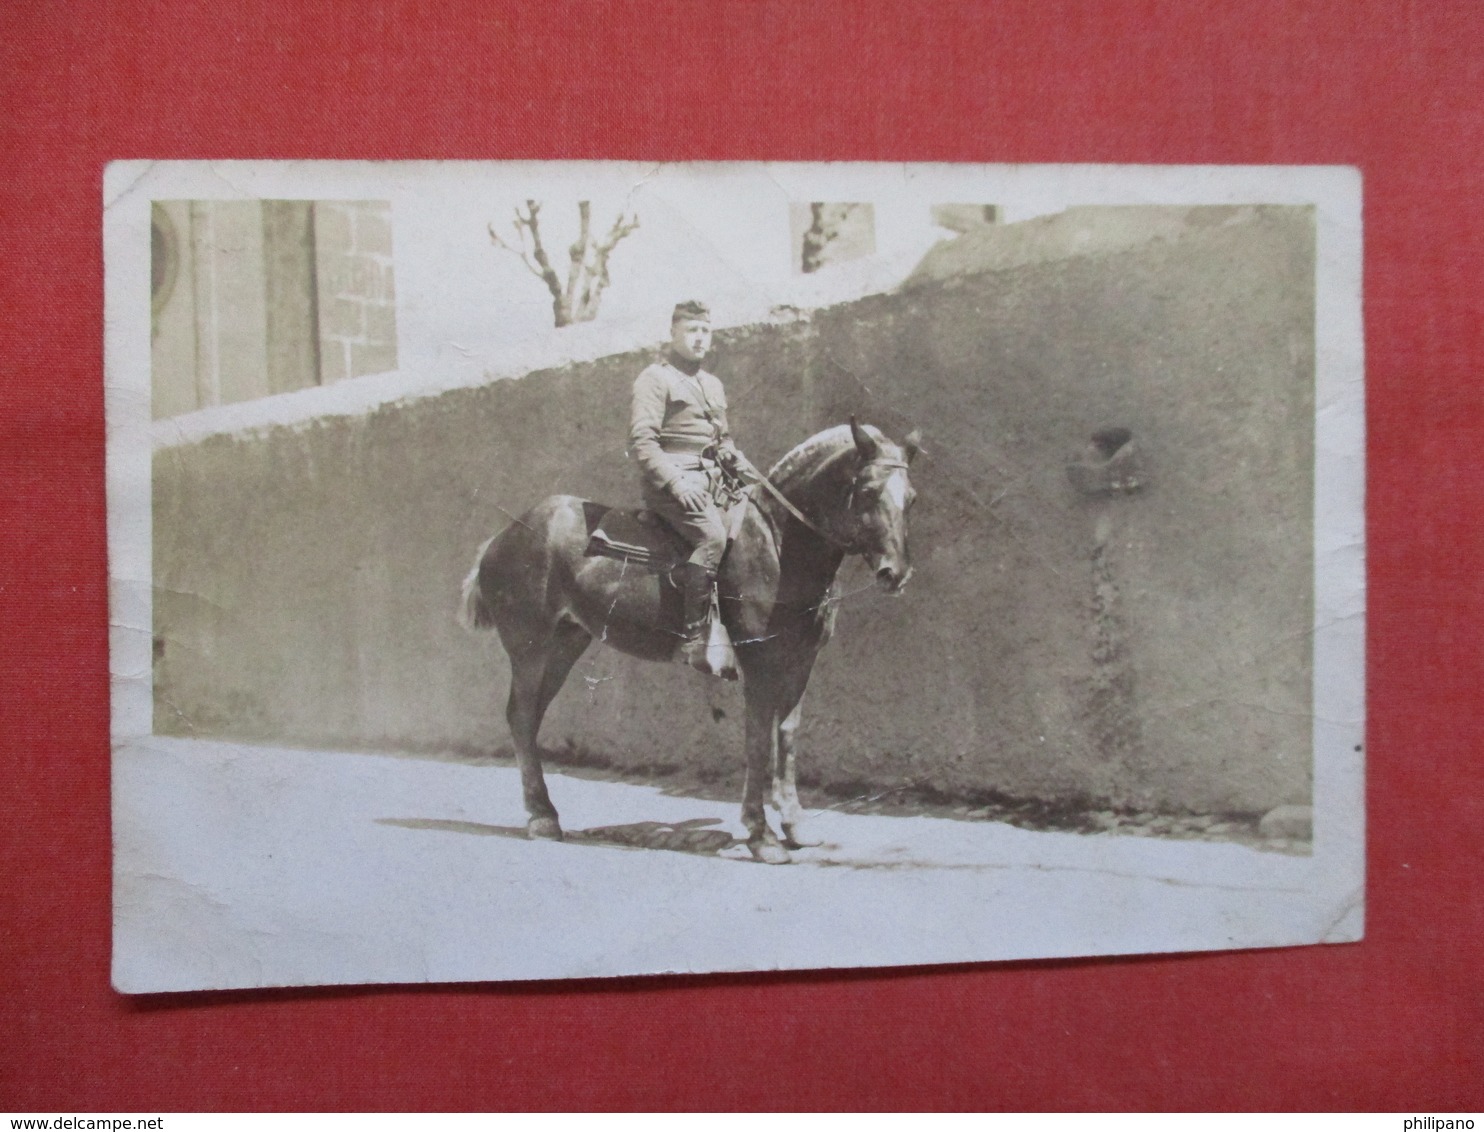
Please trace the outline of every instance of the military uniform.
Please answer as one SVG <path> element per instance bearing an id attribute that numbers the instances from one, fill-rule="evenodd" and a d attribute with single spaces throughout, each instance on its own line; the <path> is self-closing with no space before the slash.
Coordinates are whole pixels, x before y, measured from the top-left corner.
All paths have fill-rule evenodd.
<path id="1" fill-rule="evenodd" d="M 729 488 L 728 474 L 722 465 L 749 467 L 731 441 L 727 423 L 725 393 L 719 379 L 696 364 L 673 358 L 647 366 L 633 386 L 629 452 L 639 465 L 644 504 L 664 518 L 693 548 L 689 561 L 714 576 L 725 548 L 727 535 L 723 507 Z M 705 495 L 705 505 L 698 509 L 684 507 L 676 494 L 691 487 Z"/>

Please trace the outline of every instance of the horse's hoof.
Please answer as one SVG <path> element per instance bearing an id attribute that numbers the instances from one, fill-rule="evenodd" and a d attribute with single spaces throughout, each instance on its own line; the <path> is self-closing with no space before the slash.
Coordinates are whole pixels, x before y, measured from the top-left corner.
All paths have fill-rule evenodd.
<path id="1" fill-rule="evenodd" d="M 784 835 L 783 844 L 790 849 L 795 849 L 818 846 L 823 844 L 823 839 L 813 832 L 812 826 L 803 822 L 796 823 L 783 823 L 782 830 Z"/>
<path id="2" fill-rule="evenodd" d="M 785 848 L 775 840 L 749 842 L 748 847 L 757 862 L 773 865 L 787 864 L 791 862 L 791 857 Z"/>
<path id="3" fill-rule="evenodd" d="M 527 825 L 527 835 L 530 840 L 541 840 L 560 841 L 564 838 L 558 820 L 554 817 L 531 818 Z"/>

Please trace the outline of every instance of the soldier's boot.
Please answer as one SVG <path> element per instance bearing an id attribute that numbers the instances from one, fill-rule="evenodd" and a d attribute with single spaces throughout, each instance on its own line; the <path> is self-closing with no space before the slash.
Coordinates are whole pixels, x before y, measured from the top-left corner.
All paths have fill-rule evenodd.
<path id="1" fill-rule="evenodd" d="M 716 675 L 706 654 L 709 623 L 711 616 L 711 589 L 718 577 L 695 562 L 684 562 L 676 569 L 680 577 L 680 592 L 684 599 L 684 624 L 686 628 L 686 639 L 680 648 L 680 656 L 687 664 L 709 675 Z"/>

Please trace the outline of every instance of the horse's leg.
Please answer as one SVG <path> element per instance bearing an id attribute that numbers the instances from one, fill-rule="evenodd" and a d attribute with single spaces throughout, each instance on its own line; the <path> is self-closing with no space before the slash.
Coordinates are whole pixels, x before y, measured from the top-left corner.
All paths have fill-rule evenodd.
<path id="1" fill-rule="evenodd" d="M 528 813 L 527 836 L 538 839 L 561 840 L 561 831 L 557 813 L 548 795 L 536 740 L 544 708 L 541 694 L 550 652 L 550 642 L 543 642 L 511 656 L 511 682 L 507 710 L 507 717 L 522 782 L 525 807 Z"/>
<path id="2" fill-rule="evenodd" d="M 539 729 L 549 706 L 563 685 L 573 666 L 593 639 L 582 627 L 569 621 L 558 625 L 549 641 L 512 662 L 512 684 L 507 714 L 515 747 L 529 819 L 527 829 L 528 836 L 539 839 L 561 840 L 562 835 L 557 813 L 546 789 L 538 742 Z"/>
<path id="3" fill-rule="evenodd" d="M 781 864 L 790 862 L 790 856 L 767 824 L 764 803 L 765 786 L 772 780 L 778 725 L 778 717 L 775 691 L 756 680 L 749 680 L 743 689 L 746 707 L 745 729 L 746 772 L 742 808 L 742 822 L 748 833 L 748 847 L 756 860 L 771 864 Z"/>
<path id="4" fill-rule="evenodd" d="M 802 710 L 803 698 L 801 693 L 777 724 L 777 753 L 773 786 L 774 803 L 779 812 L 784 845 L 790 849 L 821 844 L 822 840 L 808 831 L 797 791 L 796 756 L 796 734 Z"/>
<path id="5" fill-rule="evenodd" d="M 569 621 L 563 621 L 556 627 L 541 684 L 537 708 L 536 725 L 538 729 L 544 716 L 552 701 L 561 689 L 575 664 L 592 642 L 592 636 L 579 624 Z"/>

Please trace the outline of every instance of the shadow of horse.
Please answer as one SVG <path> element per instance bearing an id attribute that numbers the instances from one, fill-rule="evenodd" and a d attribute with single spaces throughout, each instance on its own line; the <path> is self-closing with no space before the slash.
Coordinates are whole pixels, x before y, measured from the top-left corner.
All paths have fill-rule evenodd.
<path id="1" fill-rule="evenodd" d="M 723 830 L 705 828 L 720 823 L 720 818 L 696 818 L 674 823 L 647 821 L 564 832 L 564 841 L 569 844 L 680 852 L 713 857 L 747 842 Z M 378 818 L 376 823 L 408 829 L 440 831 L 528 840 L 526 826 L 509 827 L 454 820 L 414 818 Z"/>

